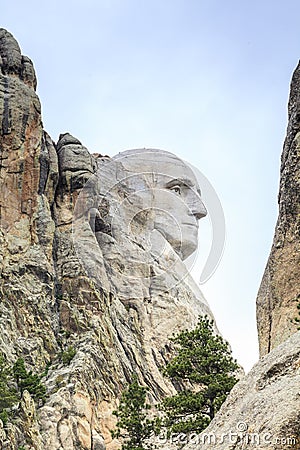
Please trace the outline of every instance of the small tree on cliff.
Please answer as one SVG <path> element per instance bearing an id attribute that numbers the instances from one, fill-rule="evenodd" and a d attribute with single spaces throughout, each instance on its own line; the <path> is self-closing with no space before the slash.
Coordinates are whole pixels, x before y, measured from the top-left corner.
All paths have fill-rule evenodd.
<path id="1" fill-rule="evenodd" d="M 8 365 L 3 355 L 0 354 L 0 418 L 5 425 L 7 421 L 10 414 L 11 408 L 18 402 L 19 398 L 17 391 L 14 386 L 12 372 L 11 368 Z"/>
<path id="2" fill-rule="evenodd" d="M 35 400 L 40 400 L 44 402 L 46 399 L 46 388 L 41 382 L 41 376 L 35 374 L 31 372 L 33 371 L 27 372 L 25 367 L 25 363 L 23 358 L 18 358 L 13 367 L 13 371 L 14 377 L 16 381 L 21 394 L 23 394 L 24 390 L 27 390 Z"/>
<path id="3" fill-rule="evenodd" d="M 170 432 L 186 433 L 191 432 L 200 432 L 206 428 L 224 401 L 237 380 L 233 373 L 239 368 L 236 362 L 232 357 L 228 343 L 220 336 L 215 334 L 213 328 L 213 322 L 206 317 L 201 317 L 197 326 L 193 331 L 183 331 L 171 339 L 177 347 L 177 354 L 167 365 L 163 373 L 173 381 L 185 385 L 190 384 L 189 390 L 184 388 L 176 395 L 164 399 L 162 407 L 166 414 L 165 425 Z"/>
<path id="4" fill-rule="evenodd" d="M 150 405 L 146 402 L 147 388 L 138 384 L 136 375 L 132 382 L 122 394 L 118 410 L 112 413 L 117 416 L 118 420 L 116 426 L 116 431 L 113 432 L 113 437 L 121 437 L 125 440 L 122 446 L 122 450 L 147 450 L 153 448 L 148 439 L 153 435 L 158 433 L 160 428 L 160 419 L 149 419 L 149 413 Z"/>

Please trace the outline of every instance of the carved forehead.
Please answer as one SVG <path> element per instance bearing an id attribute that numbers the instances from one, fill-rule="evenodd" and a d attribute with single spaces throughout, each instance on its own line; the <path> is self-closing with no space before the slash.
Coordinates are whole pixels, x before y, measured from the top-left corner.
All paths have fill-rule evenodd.
<path id="1" fill-rule="evenodd" d="M 153 181 L 160 185 L 173 179 L 177 179 L 187 183 L 186 184 L 198 187 L 198 183 L 193 171 L 185 162 L 172 153 L 163 150 L 153 149 L 138 149 L 127 151 L 113 157 L 120 162 L 125 170 L 129 173 L 147 177 L 149 174 L 153 174 Z"/>

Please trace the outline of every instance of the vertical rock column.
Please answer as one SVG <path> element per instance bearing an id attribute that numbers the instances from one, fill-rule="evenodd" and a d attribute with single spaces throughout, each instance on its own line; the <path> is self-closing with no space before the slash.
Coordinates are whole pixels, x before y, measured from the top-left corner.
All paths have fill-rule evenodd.
<path id="1" fill-rule="evenodd" d="M 52 142 L 43 130 L 40 102 L 36 92 L 36 78 L 33 65 L 29 58 L 22 55 L 18 44 L 12 35 L 4 29 L 0 29 L 0 346 L 7 359 L 13 361 L 19 354 L 28 354 L 27 363 L 31 362 L 42 369 L 48 360 L 48 350 L 54 354 L 56 345 L 53 330 L 54 315 L 52 314 L 54 274 L 52 252 L 54 225 L 50 211 L 54 198 L 58 175 L 57 154 Z M 28 351 L 29 341 L 35 348 L 36 354 Z"/>
<path id="2" fill-rule="evenodd" d="M 33 228 L 34 213 L 36 209 L 39 178 L 39 158 L 42 136 L 41 110 L 39 100 L 35 92 L 36 84 L 36 79 L 33 66 L 29 58 L 22 56 L 18 44 L 11 34 L 0 28 L 0 129 L 1 133 L 0 146 L 0 175 L 1 195 L 0 212 L 1 228 L 11 236 L 9 243 L 11 247 L 10 250 L 14 253 L 24 250 L 35 241 L 36 237 Z"/>
<path id="3" fill-rule="evenodd" d="M 275 234 L 271 251 L 257 297 L 257 323 L 261 357 L 284 341 L 296 331 L 299 325 L 294 319 L 298 317 L 300 319 L 298 306 L 300 302 L 300 63 L 292 76 L 290 96 L 288 107 L 288 121 L 287 134 L 284 144 L 281 162 L 279 200 L 279 215 L 275 230 Z"/>

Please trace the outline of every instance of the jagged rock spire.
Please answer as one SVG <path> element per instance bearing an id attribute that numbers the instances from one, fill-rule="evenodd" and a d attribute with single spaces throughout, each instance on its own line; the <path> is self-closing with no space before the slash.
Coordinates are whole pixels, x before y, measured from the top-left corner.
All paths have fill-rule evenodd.
<path id="1" fill-rule="evenodd" d="M 21 51 L 18 43 L 12 35 L 6 30 L 0 27 L 0 67 L 2 75 L 15 75 L 19 77 L 24 83 L 36 90 L 37 82 L 35 72 L 32 61 L 28 57 L 21 54 Z"/>

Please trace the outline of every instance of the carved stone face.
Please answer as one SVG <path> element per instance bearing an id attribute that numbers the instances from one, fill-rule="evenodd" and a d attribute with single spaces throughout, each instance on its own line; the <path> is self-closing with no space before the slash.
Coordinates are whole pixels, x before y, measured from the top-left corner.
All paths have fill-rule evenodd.
<path id="1" fill-rule="evenodd" d="M 198 221 L 207 214 L 206 209 L 201 199 L 201 194 L 197 180 L 191 168 L 185 163 L 174 155 L 168 152 L 150 149 L 134 150 L 121 153 L 121 162 L 128 177 L 123 177 L 123 182 L 127 182 L 131 192 L 135 191 L 128 203 L 139 203 L 143 207 L 138 211 L 149 211 L 147 225 L 149 229 L 157 230 L 169 243 L 183 261 L 196 250 L 198 243 Z"/>

